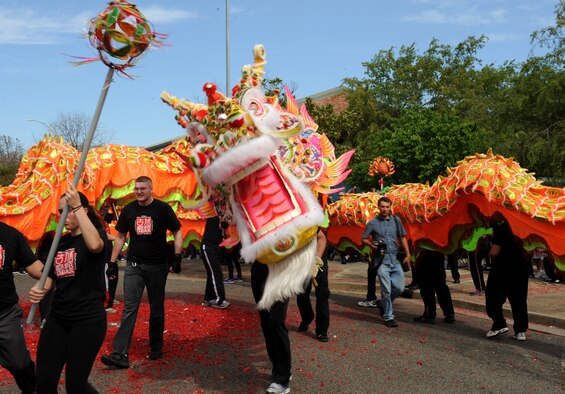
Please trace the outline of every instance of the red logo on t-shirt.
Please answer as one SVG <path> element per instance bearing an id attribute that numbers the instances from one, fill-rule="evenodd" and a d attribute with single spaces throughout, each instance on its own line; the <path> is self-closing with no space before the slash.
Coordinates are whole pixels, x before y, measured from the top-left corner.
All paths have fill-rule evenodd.
<path id="1" fill-rule="evenodd" d="M 63 251 L 58 251 L 54 261 L 54 265 L 55 273 L 58 278 L 61 278 L 73 276 L 76 274 L 76 252 L 74 248 Z"/>
<path id="2" fill-rule="evenodd" d="M 151 217 L 137 217 L 136 220 L 135 224 L 136 232 L 137 235 L 148 235 L 152 234 L 153 226 L 153 222 Z"/>
<path id="3" fill-rule="evenodd" d="M 2 245 L 0 245 L 0 269 L 3 269 L 4 267 L 5 256 L 5 252 Z"/>

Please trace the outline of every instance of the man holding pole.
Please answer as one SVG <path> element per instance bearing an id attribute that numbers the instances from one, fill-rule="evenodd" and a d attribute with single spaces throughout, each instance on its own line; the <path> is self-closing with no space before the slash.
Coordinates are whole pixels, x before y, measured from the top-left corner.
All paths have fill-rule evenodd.
<path id="1" fill-rule="evenodd" d="M 139 307 L 144 289 L 146 287 L 150 308 L 149 331 L 150 352 L 147 358 L 154 360 L 161 358 L 163 349 L 165 285 L 169 268 L 167 260 L 166 241 L 167 229 L 173 233 L 175 254 L 173 266 L 173 271 L 179 274 L 183 239 L 180 223 L 173 210 L 169 205 L 153 197 L 153 188 L 151 179 L 145 175 L 135 180 L 135 201 L 125 206 L 115 228 L 118 232 L 114 241 L 110 264 L 115 263 L 126 240 L 126 234 L 130 234 L 129 252 L 124 277 L 124 307 L 120 327 L 113 341 L 114 353 L 100 357 L 105 365 L 121 368 L 129 368 L 128 354 Z"/>

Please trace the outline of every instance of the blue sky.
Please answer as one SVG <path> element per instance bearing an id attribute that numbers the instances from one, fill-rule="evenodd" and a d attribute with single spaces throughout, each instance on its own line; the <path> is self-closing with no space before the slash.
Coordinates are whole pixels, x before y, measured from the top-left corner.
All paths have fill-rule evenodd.
<path id="1" fill-rule="evenodd" d="M 471 35 L 490 37 L 487 46 L 477 54 L 486 63 L 502 64 L 506 60 L 522 61 L 532 53 L 530 33 L 554 23 L 555 0 L 299 0 L 272 1 L 266 0 L 230 0 L 230 85 L 237 81 L 242 66 L 252 62 L 252 49 L 255 44 L 264 44 L 267 53 L 266 78 L 279 77 L 295 88 L 297 99 L 338 86 L 347 77 L 363 77 L 363 62 L 370 61 L 380 50 L 415 43 L 421 54 L 435 37 L 443 44 L 455 45 Z M 46 129 L 41 123 L 26 121 L 32 119 L 46 123 L 53 121 L 59 113 L 82 112 L 91 116 L 95 109 L 107 69 L 101 62 L 75 67 L 69 64 L 70 58 L 63 54 L 88 57 L 96 54 L 84 36 L 90 20 L 106 7 L 107 1 L 20 0 L 0 3 L 0 133 L 18 138 L 26 149 L 44 136 Z M 194 101 L 204 102 L 202 87 L 205 82 L 214 82 L 225 92 L 226 77 L 225 0 L 140 0 L 134 3 L 153 24 L 157 32 L 168 34 L 167 46 L 150 51 L 130 73 L 140 76 L 134 80 L 115 77 L 108 94 L 99 125 L 113 143 L 145 147 L 180 135 L 184 132 L 174 121 L 174 111 L 160 101 L 159 95 L 163 90 Z"/>

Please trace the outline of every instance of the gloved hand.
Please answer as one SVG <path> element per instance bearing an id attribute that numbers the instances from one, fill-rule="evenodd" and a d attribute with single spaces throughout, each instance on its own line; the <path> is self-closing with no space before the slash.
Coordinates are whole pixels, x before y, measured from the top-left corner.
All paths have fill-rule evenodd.
<path id="1" fill-rule="evenodd" d="M 119 271 L 117 262 L 109 262 L 108 265 L 108 267 L 106 271 L 106 274 L 109 280 L 115 279 L 118 277 L 118 273 Z"/>
<path id="2" fill-rule="evenodd" d="M 316 256 L 315 259 L 315 263 L 312 269 L 312 284 L 316 287 L 318 284 L 316 278 L 317 275 L 319 271 L 323 271 L 322 266 L 323 268 L 323 261 L 320 257 Z"/>
<path id="3" fill-rule="evenodd" d="M 182 256 L 181 254 L 175 254 L 174 258 L 173 259 L 172 271 L 177 274 L 181 272 L 181 268 Z"/>

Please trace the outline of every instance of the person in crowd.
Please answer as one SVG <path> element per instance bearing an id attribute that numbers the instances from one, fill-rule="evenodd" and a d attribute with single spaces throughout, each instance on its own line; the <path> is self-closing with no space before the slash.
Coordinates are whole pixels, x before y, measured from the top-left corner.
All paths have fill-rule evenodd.
<path id="1" fill-rule="evenodd" d="M 457 253 L 454 252 L 444 257 L 447 266 L 450 269 L 454 285 L 455 284 L 460 284 L 460 274 L 458 268 L 458 264 Z"/>
<path id="2" fill-rule="evenodd" d="M 224 284 L 239 283 L 243 282 L 243 280 L 240 262 L 239 263 L 241 244 L 239 243 L 231 248 L 223 247 L 224 259 L 226 262 L 228 270 L 228 278 L 224 279 Z M 237 276 L 234 278 L 234 266 L 236 271 Z"/>
<path id="3" fill-rule="evenodd" d="M 167 258 L 167 229 L 174 235 L 174 257 L 173 272 L 179 273 L 181 268 L 183 237 L 180 223 L 172 208 L 166 203 L 154 198 L 152 180 L 146 176 L 140 176 L 135 181 L 134 192 L 136 200 L 124 207 L 115 227 L 117 231 L 109 264 L 115 264 L 129 233 L 130 237 L 128 256 L 124 276 L 124 306 L 120 326 L 113 341 L 113 353 L 102 355 L 101 360 L 104 365 L 120 368 L 129 368 L 129 360 L 128 353 L 143 292 L 146 287 L 150 309 L 149 328 L 149 341 L 150 351 L 147 358 L 154 361 L 163 357 L 163 338 L 165 318 L 164 302 L 165 296 L 165 287 L 169 269 Z"/>
<path id="4" fill-rule="evenodd" d="M 397 254 L 399 250 L 399 243 L 401 244 L 405 254 L 403 261 L 404 264 L 409 265 L 410 261 L 410 253 L 406 236 L 406 231 L 400 220 L 397 216 L 392 215 L 391 200 L 386 197 L 381 197 L 378 201 L 379 215 L 368 222 L 362 236 L 363 242 L 371 248 L 374 257 L 381 288 L 381 306 L 380 310 L 387 327 L 398 327 L 398 323 L 394 320 L 393 305 L 393 301 L 404 292 L 405 280 L 403 268 L 397 258 Z"/>
<path id="5" fill-rule="evenodd" d="M 444 264 L 444 257 L 442 253 L 421 248 L 416 259 L 420 280 L 420 292 L 424 305 L 424 311 L 422 315 L 414 318 L 414 322 L 421 323 L 435 324 L 436 318 L 436 297 L 444 316 L 444 321 L 448 323 L 452 323 L 456 322 L 453 304 L 449 288 L 446 283 L 446 276 Z"/>
<path id="6" fill-rule="evenodd" d="M 510 303 L 514 325 L 514 334 L 513 338 L 519 341 L 525 341 L 528 327 L 527 297 L 529 272 L 528 263 L 524 257 L 520 243 L 515 237 L 507 220 L 497 213 L 493 218 L 493 239 L 489 254 L 493 258 L 492 265 L 487 281 L 485 297 L 487 314 L 492 320 L 492 327 L 486 334 L 486 338 L 494 338 L 509 331 L 503 312 L 503 305 L 508 298 Z"/>
<path id="7" fill-rule="evenodd" d="M 228 269 L 228 277 L 224 280 L 224 284 L 239 283 L 243 282 L 240 260 L 241 242 L 236 243 L 238 244 L 228 247 L 222 247 L 224 261 L 225 261 Z M 236 229 L 234 226 L 228 226 L 223 233 L 224 239 L 228 239 L 233 233 L 233 237 L 238 237 Z M 238 277 L 234 277 L 234 266 L 236 270 L 237 276 Z"/>
<path id="8" fill-rule="evenodd" d="M 485 285 L 482 266 L 483 259 L 491 260 L 488 254 L 492 241 L 492 236 L 489 234 L 485 234 L 479 238 L 475 251 L 469 252 L 469 268 L 475 288 L 475 290 L 469 294 L 475 296 L 480 296 L 484 295 L 486 286 Z"/>
<path id="9" fill-rule="evenodd" d="M 377 297 L 376 292 L 377 268 L 375 264 L 375 260 L 372 251 L 368 261 L 367 274 L 367 288 L 366 299 L 358 302 L 358 306 L 372 308 L 380 308 L 381 306 L 380 302 Z"/>
<path id="10" fill-rule="evenodd" d="M 191 242 L 188 246 L 187 251 L 187 258 L 188 260 L 195 259 L 199 258 L 198 251 L 194 244 L 192 243 Z"/>
<path id="11" fill-rule="evenodd" d="M 316 275 L 307 284 L 304 293 L 297 295 L 297 305 L 302 319 L 297 331 L 303 332 L 307 331 L 310 323 L 315 319 L 316 328 L 315 329 L 316 338 L 322 342 L 329 342 L 328 331 L 330 318 L 329 303 L 330 293 L 328 279 L 328 257 L 326 251 L 327 240 L 322 230 L 320 228 L 317 233 L 317 239 L 316 256 L 322 260 L 322 266 L 317 271 Z M 315 315 L 311 303 L 310 296 L 312 285 L 314 285 L 316 297 L 316 310 Z"/>
<path id="12" fill-rule="evenodd" d="M 78 192 L 72 183 L 57 204 L 61 213 L 67 204 L 69 210 L 65 222 L 65 227 L 69 232 L 60 239 L 55 257 L 43 289 L 39 289 L 39 283 L 30 289 L 29 298 L 32 303 L 38 303 L 54 285 L 55 289 L 51 310 L 41 331 L 37 348 L 36 393 L 56 393 L 61 373 L 64 367 L 66 375 L 66 392 L 71 393 L 86 393 L 97 392 L 87 381 L 97 354 L 103 342 L 107 327 L 106 313 L 104 309 L 105 291 L 104 268 L 106 261 L 105 241 L 106 236 L 102 223 L 84 194 Z"/>
<path id="13" fill-rule="evenodd" d="M 559 277 L 557 269 L 555 263 L 554 257 L 550 255 L 546 249 L 542 248 L 538 248 L 538 252 L 541 257 L 541 264 L 543 268 L 545 275 L 544 281 L 546 282 L 558 284 L 563 282 Z"/>
<path id="14" fill-rule="evenodd" d="M 221 245 L 223 238 L 223 232 L 220 223 L 219 217 L 215 217 L 207 218 L 204 233 L 202 238 L 201 255 L 207 274 L 207 278 L 202 306 L 224 309 L 230 306 L 230 303 L 225 300 L 225 289 L 223 281 L 223 276 L 221 266 L 223 255 Z"/>
<path id="15" fill-rule="evenodd" d="M 14 280 L 14 261 L 17 265 L 17 269 L 24 269 L 31 277 L 38 279 L 42 274 L 43 264 L 35 255 L 29 246 L 23 234 L 15 228 L 0 221 L 0 365 L 11 373 L 19 389 L 25 394 L 34 393 L 36 384 L 35 365 L 31 358 L 30 353 L 26 345 L 21 319 L 23 313 L 18 301 L 19 299 Z"/>

